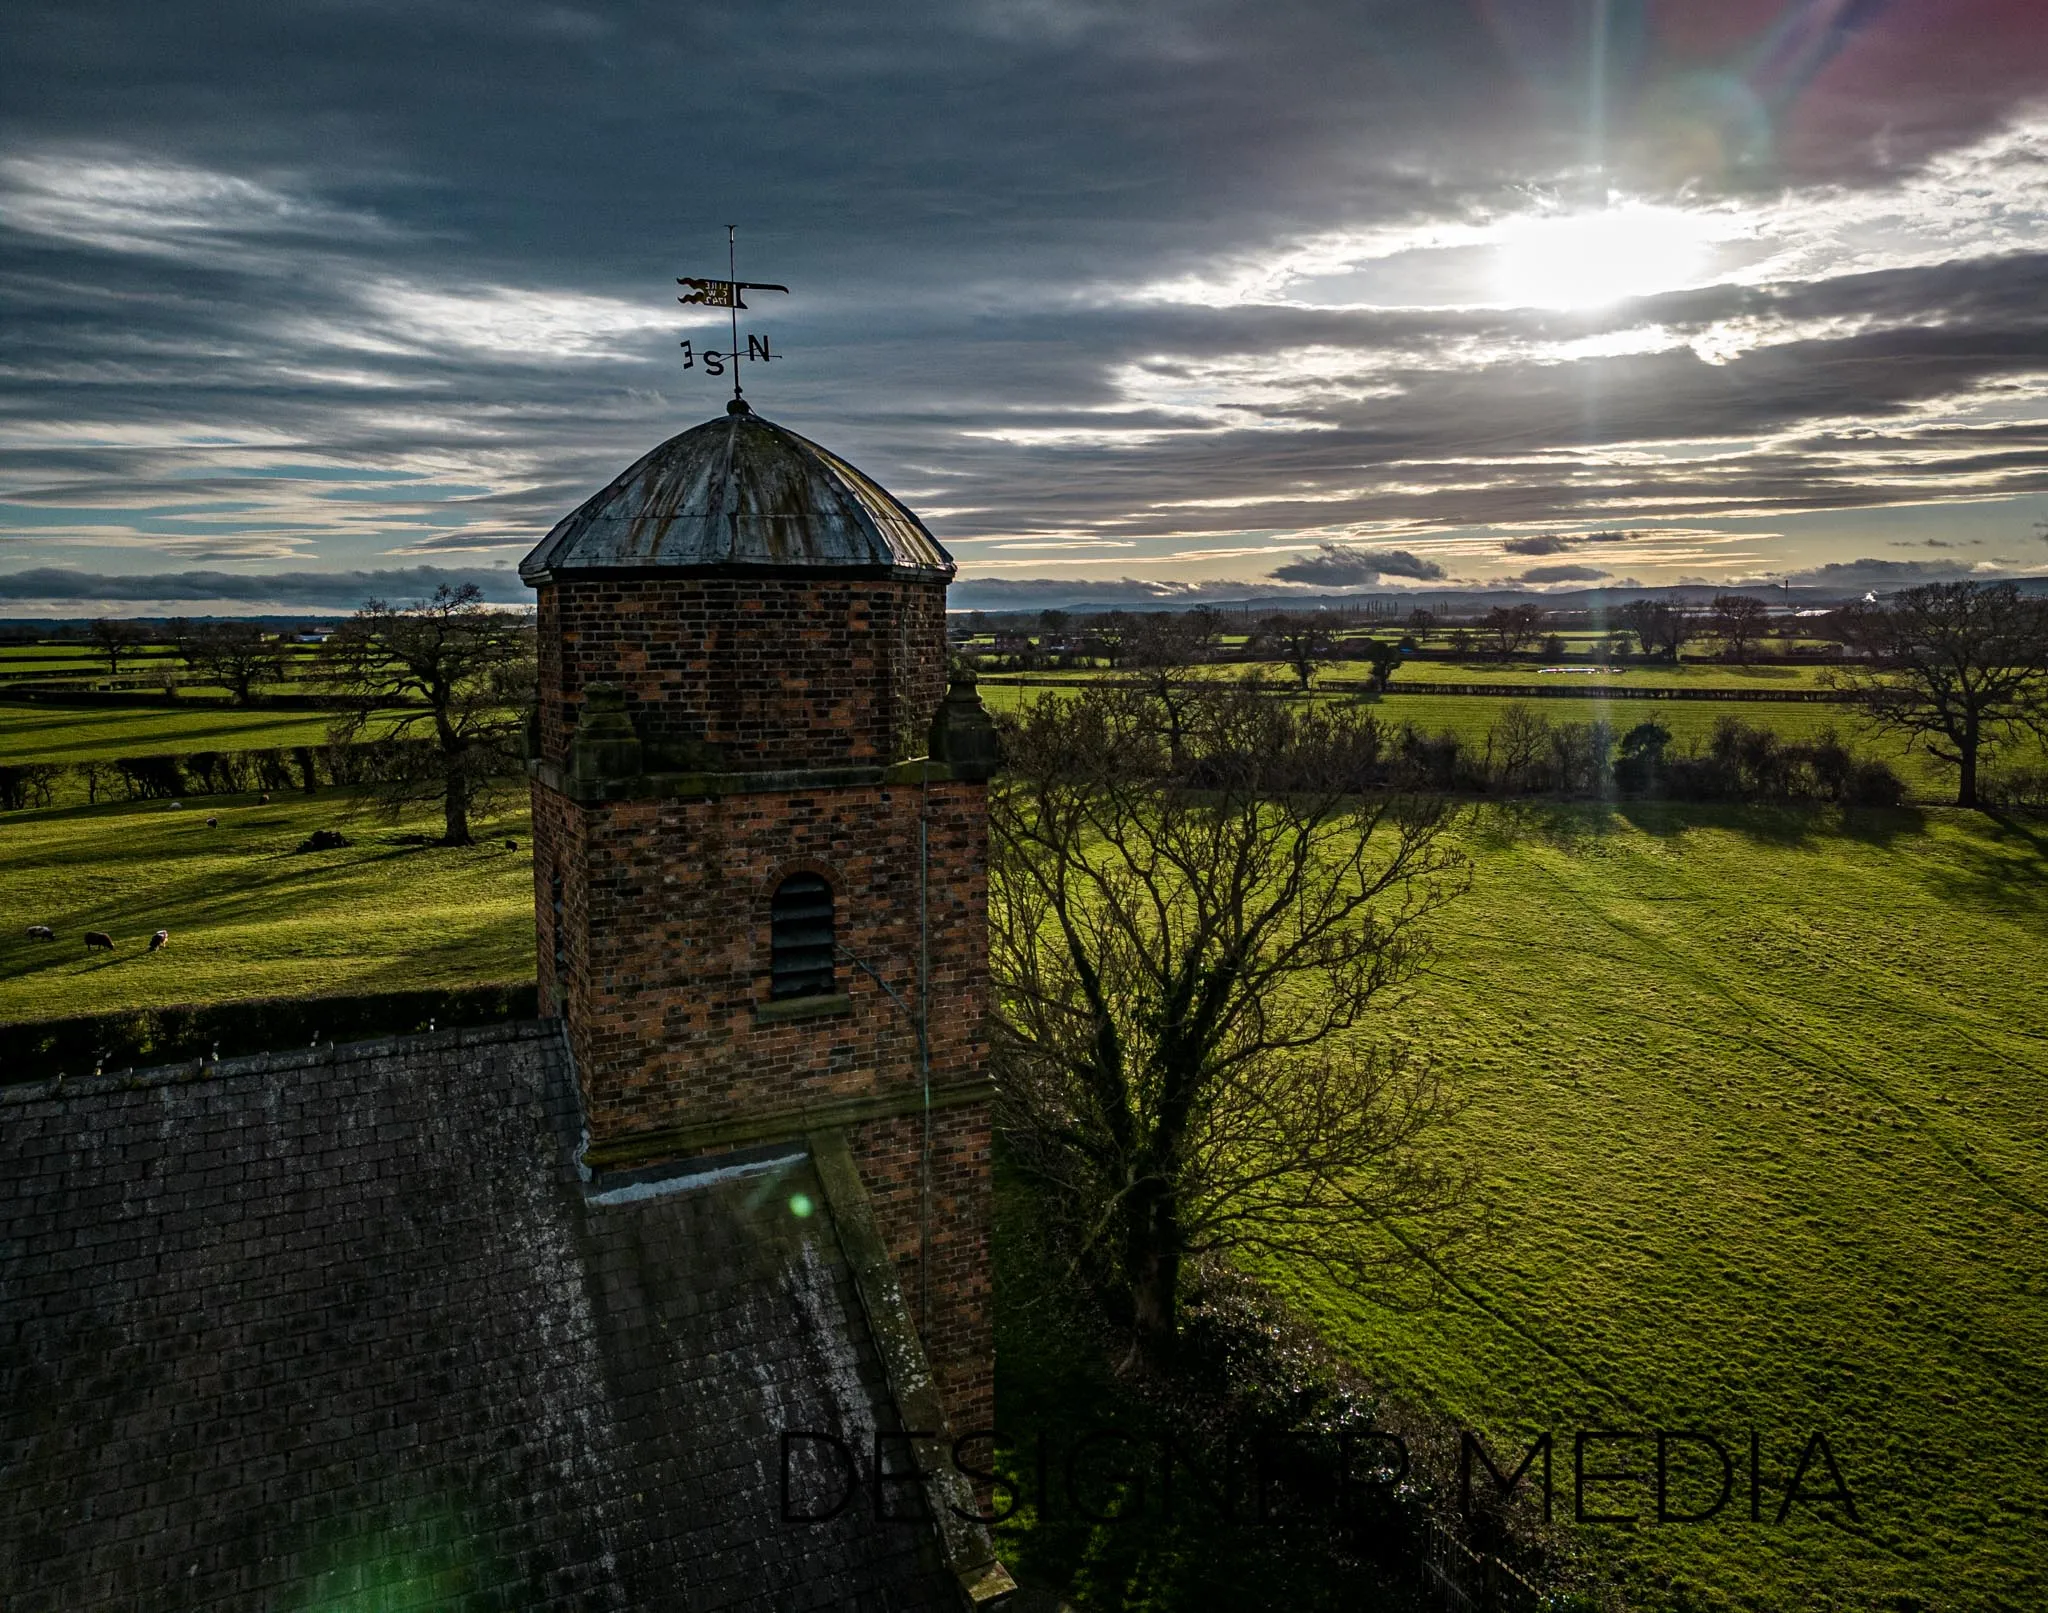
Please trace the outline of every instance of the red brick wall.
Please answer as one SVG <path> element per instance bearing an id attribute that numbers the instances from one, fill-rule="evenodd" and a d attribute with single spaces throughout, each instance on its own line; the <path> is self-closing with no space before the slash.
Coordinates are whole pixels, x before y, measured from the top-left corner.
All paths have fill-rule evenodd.
<path id="1" fill-rule="evenodd" d="M 900 1288 L 921 1336 L 956 1436 L 994 1427 L 991 1259 L 992 1186 L 989 1106 L 979 1103 L 935 1111 L 932 1117 L 930 1307 L 927 1321 L 922 1298 L 922 1117 L 913 1116 L 869 1123 L 855 1128 L 851 1144 L 882 1234 L 896 1262 Z"/>
<path id="2" fill-rule="evenodd" d="M 769 898 L 782 877 L 800 868 L 823 872 L 833 884 L 838 941 L 869 962 L 914 1010 L 918 972 L 918 828 L 921 806 L 927 823 L 931 1079 L 941 1085 L 987 1070 L 986 786 L 944 781 L 929 787 L 876 785 L 685 800 L 642 800 L 581 807 L 540 784 L 533 789 L 537 938 L 543 1011 L 556 990 L 551 878 L 562 871 L 567 1026 L 593 1141 L 893 1089 L 912 1101 L 923 1085 L 913 1024 L 867 976 L 842 960 L 837 985 L 851 1000 L 850 1012 L 817 1019 L 758 1021 L 756 1006 L 769 1000 Z M 987 1426 L 993 1417 L 989 1260 L 990 1179 L 988 1106 L 976 1103 L 934 1111 L 930 1358 L 957 1431 Z M 851 1143 L 914 1318 L 921 1314 L 920 1117 L 914 1116 L 859 1125 Z"/>
<path id="3" fill-rule="evenodd" d="M 564 766 L 583 687 L 592 682 L 618 683 L 643 742 L 701 741 L 721 747 L 728 768 L 767 769 L 885 764 L 923 754 L 929 721 L 945 689 L 945 585 L 897 578 L 815 577 L 722 577 L 682 572 L 658 578 L 602 579 L 584 573 L 539 588 L 541 755 Z"/>
<path id="4" fill-rule="evenodd" d="M 837 984 L 853 1001 L 850 1013 L 796 1021 L 759 1020 L 755 1009 L 769 999 L 769 899 L 782 878 L 799 868 L 823 872 L 833 885 L 838 942 L 868 962 L 907 1003 L 917 1001 L 919 785 L 876 785 L 690 800 L 637 800 L 584 808 L 536 785 L 534 839 L 543 992 L 554 986 L 548 893 L 552 867 L 563 866 L 571 978 L 566 1016 L 593 1137 L 600 1140 L 920 1082 L 914 1027 L 867 976 L 842 959 Z M 932 1074 L 941 1083 L 986 1069 L 986 834 L 984 785 L 950 782 L 931 784 L 928 808 Z"/>
<path id="5" fill-rule="evenodd" d="M 914 1008 L 918 999 L 918 821 L 927 822 L 931 1080 L 944 1085 L 987 1071 L 986 787 L 949 782 L 761 792 L 708 799 L 642 799 L 582 807 L 539 783 L 533 791 L 537 947 L 543 1012 L 560 996 L 593 1142 L 890 1090 L 914 1100 L 922 1084 L 914 1025 L 863 972 L 841 959 L 837 988 L 851 998 L 849 1011 L 814 1019 L 760 1020 L 756 1007 L 769 1000 L 769 899 L 780 880 L 800 868 L 825 874 L 834 889 L 838 941 L 868 962 Z M 643 743 L 698 741 L 720 746 L 722 770 L 878 765 L 918 756 L 945 682 L 944 585 L 883 578 L 722 578 L 680 573 L 655 579 L 567 579 L 539 589 L 541 756 L 565 768 L 583 688 L 598 680 L 620 684 Z M 933 1113 L 929 1356 L 957 1431 L 989 1425 L 993 1412 L 988 1109 L 975 1103 Z M 914 1319 L 921 1315 L 921 1116 L 858 1125 L 850 1140 Z M 561 876 L 564 971 L 558 980 L 552 880 Z"/>

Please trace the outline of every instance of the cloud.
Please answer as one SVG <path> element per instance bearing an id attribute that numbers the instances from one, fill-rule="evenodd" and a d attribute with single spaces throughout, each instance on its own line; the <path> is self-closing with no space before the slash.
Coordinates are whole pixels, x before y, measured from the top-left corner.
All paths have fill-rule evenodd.
<path id="1" fill-rule="evenodd" d="M 1669 64 L 1786 61 L 1745 8 L 1647 8 L 1642 51 L 1615 52 L 1604 208 L 1584 199 L 1588 40 L 1562 0 L 1491 7 L 1483 30 L 1460 7 L 1262 7 L 1245 0 L 761 3 L 744 29 L 706 31 L 692 7 L 595 14 L 557 5 L 428 4 L 397 51 L 386 6 L 233 7 L 233 26 L 197 31 L 168 6 L 109 0 L 83 29 L 52 0 L 28 0 L 0 73 L 9 119 L 0 175 L 0 323 L 0 538 L 10 565 L 124 574 L 219 564 L 345 572 L 517 550 L 660 440 L 721 410 L 728 387 L 678 351 L 714 315 L 675 304 L 675 275 L 721 272 L 724 219 L 740 219 L 740 273 L 792 286 L 745 316 L 777 354 L 742 377 L 756 406 L 892 485 L 929 488 L 933 530 L 958 546 L 1071 532 L 1078 547 L 1043 571 L 1103 566 L 1192 582 L 1322 543 L 1293 585 L 1445 580 L 1373 555 L 1459 570 L 1657 532 L 1613 559 L 1646 579 L 1812 566 L 1849 554 L 1837 510 L 1896 511 L 1861 547 L 1943 531 L 1952 511 L 2006 505 L 2019 531 L 2048 506 L 2048 119 L 2037 105 L 2048 38 L 2022 6 L 1931 20 L 1881 6 L 1826 34 L 1824 93 L 1773 78 L 1768 131 L 1730 125 L 1749 88 L 1706 105 Z M 1514 285 L 1531 237 L 1575 245 L 1677 238 L 1603 307 L 1533 308 L 1579 287 Z M 285 476 L 230 512 L 220 483 L 298 463 L 478 489 L 341 507 Z M 1759 537 L 1748 553 L 1660 535 L 1740 524 Z"/>
<path id="2" fill-rule="evenodd" d="M 1567 552 L 1574 546 L 1576 540 L 1560 535 L 1545 535 L 1507 539 L 1500 545 L 1503 553 L 1528 556 L 1542 556 Z"/>
<path id="3" fill-rule="evenodd" d="M 1532 567 L 1508 580 L 1528 584 L 1543 584 L 1596 581 L 1610 577 L 1613 573 L 1600 567 L 1576 564 L 1558 564 Z"/>
<path id="4" fill-rule="evenodd" d="M 1387 577 L 1437 581 L 1449 575 L 1443 566 L 1405 550 L 1356 548 L 1333 542 L 1322 543 L 1316 555 L 1278 565 L 1268 574 L 1276 580 L 1325 586 L 1345 586 L 1375 583 Z"/>
<path id="5" fill-rule="evenodd" d="M 193 571 L 155 574 L 97 575 L 66 568 L 47 567 L 0 573 L 0 601 L 94 604 L 222 602 L 351 611 L 373 597 L 401 603 L 431 595 L 439 585 L 478 584 L 487 598 L 502 603 L 530 603 L 531 594 L 510 571 L 456 570 L 429 567 L 349 572 L 295 572 L 264 574 Z"/>

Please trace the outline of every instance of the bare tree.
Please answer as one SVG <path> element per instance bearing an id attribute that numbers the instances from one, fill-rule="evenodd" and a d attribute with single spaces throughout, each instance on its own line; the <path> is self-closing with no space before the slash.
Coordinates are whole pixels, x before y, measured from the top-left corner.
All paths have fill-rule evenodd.
<path id="1" fill-rule="evenodd" d="M 1138 624 L 1132 616 L 1122 611 L 1112 611 L 1104 614 L 1098 621 L 1090 636 L 1099 647 L 1109 667 L 1113 669 L 1121 666 L 1137 634 Z"/>
<path id="2" fill-rule="evenodd" d="M 1673 663 L 1677 662 L 1683 645 L 1696 635 L 1698 624 L 1689 613 L 1665 601 L 1645 599 L 1635 599 L 1622 606 L 1618 613 L 1627 629 L 1636 635 L 1644 656 L 1660 656 Z"/>
<path id="3" fill-rule="evenodd" d="M 151 635 L 143 624 L 129 619 L 101 618 L 91 623 L 90 636 L 99 653 L 107 657 L 110 676 L 119 677 L 121 658 L 136 654 Z"/>
<path id="4" fill-rule="evenodd" d="M 229 689 L 237 705 L 250 705 L 257 685 L 280 681 L 285 675 L 285 656 L 279 641 L 264 632 L 260 623 L 243 620 L 192 623 L 177 635 L 180 652 L 188 665 Z"/>
<path id="5" fill-rule="evenodd" d="M 1885 603 L 1851 607 L 1838 624 L 1848 644 L 1867 659 L 1830 671 L 1827 682 L 1855 699 L 1871 727 L 1900 733 L 1958 771 L 1957 806 L 1976 806 L 1980 765 L 1986 756 L 2030 730 L 2038 736 L 2048 730 L 2048 602 L 2022 595 L 2013 584 L 1934 583 L 1906 590 Z"/>
<path id="6" fill-rule="evenodd" d="M 1747 663 L 1753 656 L 1764 635 L 1769 619 L 1768 608 L 1763 601 L 1750 596 L 1723 594 L 1714 599 L 1710 621 L 1710 632 L 1722 643 L 1724 657 L 1740 663 Z"/>
<path id="7" fill-rule="evenodd" d="M 1540 633 L 1546 622 L 1546 613 L 1538 606 L 1528 603 L 1511 606 L 1493 607 L 1481 623 L 1482 631 L 1491 639 L 1494 652 L 1503 659 L 1521 651 Z"/>
<path id="8" fill-rule="evenodd" d="M 1303 693 L 1310 689 L 1315 671 L 1335 658 L 1335 645 L 1328 628 L 1313 615 L 1270 615 L 1260 623 L 1257 637 L 1262 652 L 1286 664 L 1296 677 Z"/>
<path id="9" fill-rule="evenodd" d="M 1443 842 L 1444 806 L 1359 793 L 1382 736 L 1365 711 L 1291 708 L 1246 685 L 1206 685 L 1179 766 L 1160 739 L 1161 715 L 1143 688 L 1118 682 L 1029 707 L 1009 733 L 1007 769 L 992 792 L 991 946 L 1004 1135 L 1048 1185 L 1080 1266 L 1155 1361 L 1173 1350 L 1184 1266 L 1202 1256 L 1247 1249 L 1304 1258 L 1355 1284 L 1370 1284 L 1459 1233 L 1472 1198 L 1466 1174 L 1428 1156 L 1421 1137 L 1451 1106 L 1429 1062 L 1394 1041 L 1368 1046 L 1358 1032 L 1369 1013 L 1426 961 L 1424 921 L 1465 885 L 1464 861 Z"/>
<path id="10" fill-rule="evenodd" d="M 443 808 L 445 845 L 472 845 L 470 817 L 516 767 L 521 720 L 534 688 L 534 636 L 531 624 L 513 613 L 488 609 L 474 583 L 453 590 L 443 584 L 431 599 L 398 609 L 373 599 L 331 635 L 323 651 L 321 671 L 350 702 L 350 713 L 329 732 L 335 743 L 352 743 L 367 736 L 418 743 L 397 745 L 377 789 L 385 808 L 395 816 L 409 806 L 435 802 Z"/>
<path id="11" fill-rule="evenodd" d="M 1188 670 L 1205 658 L 1213 637 L 1208 625 L 1193 612 L 1180 616 L 1164 613 L 1145 619 L 1131 645 L 1127 662 L 1132 680 L 1156 706 L 1172 766 L 1180 766 L 1185 755 L 1186 736 L 1202 685 Z"/>

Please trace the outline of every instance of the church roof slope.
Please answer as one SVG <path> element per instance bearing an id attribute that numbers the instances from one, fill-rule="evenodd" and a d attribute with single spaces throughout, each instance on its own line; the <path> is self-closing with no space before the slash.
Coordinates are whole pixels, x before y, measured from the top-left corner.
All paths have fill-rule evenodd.
<path id="1" fill-rule="evenodd" d="M 535 586 L 560 573 L 591 570 L 797 568 L 907 573 L 936 581 L 950 581 L 955 563 L 912 511 L 845 460 L 737 403 L 724 415 L 661 443 L 554 527 L 520 565 L 522 579 Z"/>
<path id="2" fill-rule="evenodd" d="M 959 1594 L 937 1560 L 929 1524 L 880 1522 L 860 1504 L 825 1524 L 782 1521 L 782 1432 L 839 1429 L 855 1450 L 895 1423 L 887 1388 L 831 1218 L 802 1212 L 824 1195 L 801 1149 L 610 1187 L 578 1176 L 578 1105 L 558 1026 L 536 1023 L 233 1061 L 209 1071 L 0 1090 L 0 1579 L 9 1611 L 149 1606 L 779 1609 L 818 1606 L 957 1608 Z"/>

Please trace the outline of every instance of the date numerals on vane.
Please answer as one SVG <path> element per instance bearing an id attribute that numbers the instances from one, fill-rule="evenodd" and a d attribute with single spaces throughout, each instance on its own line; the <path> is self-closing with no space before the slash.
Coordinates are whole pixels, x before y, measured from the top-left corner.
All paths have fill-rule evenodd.
<path id="1" fill-rule="evenodd" d="M 749 334 L 746 338 L 745 352 L 713 349 L 696 350 L 690 340 L 680 342 L 685 371 L 694 368 L 700 359 L 707 373 L 716 376 L 723 375 L 728 365 L 742 359 L 766 362 L 781 356 L 771 354 L 768 337 Z"/>

